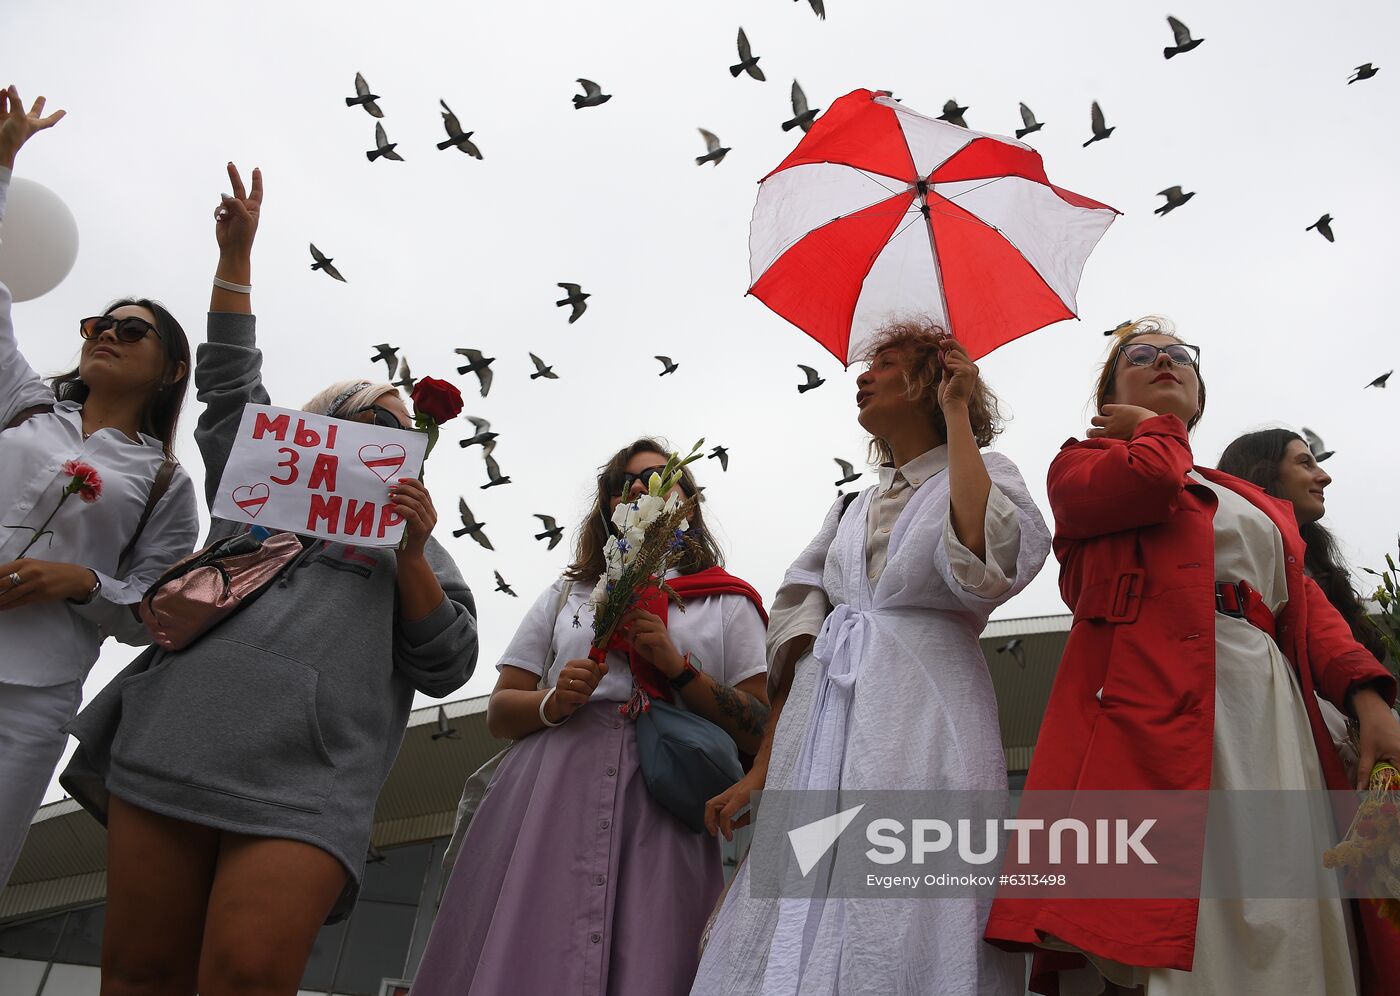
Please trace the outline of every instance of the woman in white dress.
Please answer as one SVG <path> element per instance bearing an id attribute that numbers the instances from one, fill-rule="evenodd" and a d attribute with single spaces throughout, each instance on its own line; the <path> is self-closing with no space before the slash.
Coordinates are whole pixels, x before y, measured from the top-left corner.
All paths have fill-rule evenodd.
<path id="1" fill-rule="evenodd" d="M 712 825 L 728 837 L 745 818 L 735 818 L 755 790 L 1006 790 L 1006 779 L 995 695 L 978 640 L 991 611 L 1025 587 L 1040 569 L 1049 551 L 1049 533 L 1014 464 L 1001 454 L 980 452 L 1001 428 L 995 401 L 962 347 L 929 324 L 905 321 L 883 329 L 870 352 L 870 367 L 857 378 L 859 418 L 882 462 L 880 484 L 863 492 L 848 510 L 842 500 L 833 505 L 815 539 L 790 568 L 773 604 L 768 643 L 773 710 L 762 751 L 750 775 L 709 805 Z M 745 861 L 712 926 L 692 993 L 1021 994 L 1025 961 L 982 942 L 990 898 L 777 900 L 753 897 Z"/>

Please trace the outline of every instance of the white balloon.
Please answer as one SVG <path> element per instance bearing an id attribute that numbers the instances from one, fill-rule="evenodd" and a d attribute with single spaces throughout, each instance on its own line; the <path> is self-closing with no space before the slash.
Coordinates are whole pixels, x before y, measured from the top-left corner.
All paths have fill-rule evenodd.
<path id="1" fill-rule="evenodd" d="M 24 177 L 14 177 L 11 182 L 6 202 L 4 223 L 0 230 L 0 281 L 8 286 L 16 302 L 37 298 L 55 288 L 71 271 L 78 253 L 78 230 L 74 215 L 58 195 L 40 183 Z"/>

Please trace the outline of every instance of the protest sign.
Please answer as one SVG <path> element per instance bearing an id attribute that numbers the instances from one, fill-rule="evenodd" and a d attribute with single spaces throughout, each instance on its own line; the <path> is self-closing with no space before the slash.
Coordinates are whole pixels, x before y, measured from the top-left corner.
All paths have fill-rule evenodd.
<path id="1" fill-rule="evenodd" d="M 248 404 L 245 409 L 211 512 L 215 517 L 363 546 L 390 547 L 398 545 L 404 529 L 403 520 L 389 506 L 388 487 L 401 477 L 416 477 L 421 469 L 428 437 L 424 434 L 263 405 Z"/>

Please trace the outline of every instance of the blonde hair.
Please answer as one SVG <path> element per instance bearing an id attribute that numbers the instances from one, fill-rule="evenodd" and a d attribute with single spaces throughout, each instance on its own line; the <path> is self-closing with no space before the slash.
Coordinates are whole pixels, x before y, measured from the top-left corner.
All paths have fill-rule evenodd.
<path id="1" fill-rule="evenodd" d="M 1115 329 L 1113 342 L 1107 357 L 1100 369 L 1094 395 L 1094 413 L 1099 414 L 1113 390 L 1117 362 L 1122 348 L 1130 341 L 1140 336 L 1149 334 L 1165 336 L 1181 342 L 1185 341 L 1176 331 L 1172 322 L 1163 316 L 1150 315 L 1122 325 Z M 1188 430 L 1193 429 L 1203 415 L 1206 397 L 1206 386 L 1197 368 L 1198 392 L 1198 407 L 1195 416 L 1187 422 Z"/>
<path id="2" fill-rule="evenodd" d="M 335 383 L 316 394 L 303 405 L 302 410 L 333 417 L 344 417 L 366 410 L 379 398 L 386 394 L 398 394 L 398 387 L 389 383 L 373 383 L 361 380 L 348 380 Z"/>

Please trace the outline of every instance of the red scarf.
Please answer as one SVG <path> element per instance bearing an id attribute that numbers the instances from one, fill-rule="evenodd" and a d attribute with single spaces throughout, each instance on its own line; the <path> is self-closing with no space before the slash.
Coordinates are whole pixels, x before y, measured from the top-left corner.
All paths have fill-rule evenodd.
<path id="1" fill-rule="evenodd" d="M 739 594 L 752 601 L 766 626 L 768 619 L 761 597 L 751 585 L 718 567 L 711 567 L 692 574 L 669 579 L 668 584 L 683 600 L 719 594 Z M 669 680 L 651 663 L 640 656 L 628 640 L 616 631 L 606 649 L 626 652 L 635 686 L 647 696 L 670 702 L 675 698 Z M 655 586 L 640 591 L 633 608 L 642 608 L 657 615 L 664 624 L 668 621 L 669 599 Z M 601 664 L 606 655 L 606 650 L 590 649 L 589 658 Z M 621 711 L 635 711 L 634 702 L 628 702 Z"/>

